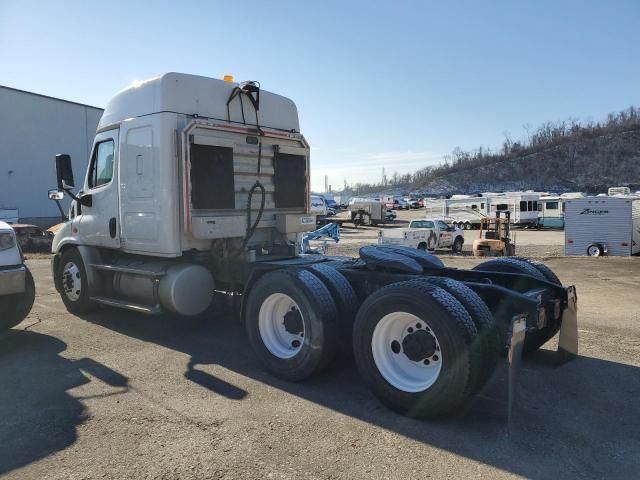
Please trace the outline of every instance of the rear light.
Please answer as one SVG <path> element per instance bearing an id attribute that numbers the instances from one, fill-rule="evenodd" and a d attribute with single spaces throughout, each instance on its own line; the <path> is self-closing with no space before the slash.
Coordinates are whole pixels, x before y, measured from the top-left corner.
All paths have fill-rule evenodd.
<path id="1" fill-rule="evenodd" d="M 569 239 L 568 241 L 567 239 L 567 244 L 573 244 L 574 242 L 574 241 Z"/>
<path id="2" fill-rule="evenodd" d="M 629 245 L 629 243 L 625 242 L 620 244 L 622 245 L 620 246 L 623 246 L 628 247 Z"/>

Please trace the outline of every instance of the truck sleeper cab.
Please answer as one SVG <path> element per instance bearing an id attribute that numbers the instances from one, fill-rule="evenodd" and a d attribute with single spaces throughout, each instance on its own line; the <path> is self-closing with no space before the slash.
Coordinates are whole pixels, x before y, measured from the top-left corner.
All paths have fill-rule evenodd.
<path id="1" fill-rule="evenodd" d="M 77 246 L 94 273 L 88 272 L 88 287 L 94 302 L 112 304 L 124 301 L 134 309 L 151 313 L 163 308 L 180 314 L 193 314 L 207 306 L 208 291 L 186 289 L 178 299 L 177 279 L 190 278 L 212 289 L 212 276 L 204 267 L 178 261 L 199 252 L 217 251 L 221 258 L 238 255 L 274 255 L 293 252 L 300 233 L 311 229 L 315 223 L 308 217 L 309 148 L 299 129 L 296 107 L 290 100 L 267 92 L 241 93 L 226 104 L 239 85 L 228 82 L 189 75 L 168 74 L 123 90 L 110 101 L 99 124 L 85 180 L 77 204 L 77 213 L 64 227 L 54 242 L 55 269 L 66 248 Z M 71 289 L 77 262 L 70 262 L 66 270 L 67 289 Z M 247 211 L 251 214 L 254 225 L 247 225 Z M 261 100 L 255 109 L 249 97 Z M 195 303 L 199 308 L 185 307 Z M 251 226 L 251 238 L 246 237 Z"/>
<path id="2" fill-rule="evenodd" d="M 53 244 L 52 272 L 57 290 L 69 312 L 88 312 L 100 304 L 151 314 L 166 312 L 187 316 L 216 313 L 211 306 L 215 291 L 240 297 L 241 318 L 256 356 L 271 373 L 287 380 L 302 380 L 320 372 L 333 359 L 340 348 L 352 348 L 361 375 L 382 402 L 406 415 L 434 416 L 460 409 L 480 390 L 494 369 L 497 357 L 509 344 L 515 360 L 523 347 L 533 352 L 562 329 L 560 346 L 568 358 L 577 353 L 576 299 L 574 287 L 564 288 L 550 270 L 522 259 L 489 260 L 471 270 L 447 269 L 438 258 L 426 252 L 395 246 L 371 246 L 360 249 L 360 258 L 297 256 L 303 232 L 315 229 L 315 217 L 309 214 L 309 146 L 300 132 L 296 108 L 291 100 L 262 90 L 256 82 L 236 83 L 172 73 L 126 88 L 109 102 L 99 125 L 81 192 L 72 193 L 74 183 L 68 155 L 56 156 L 58 190 L 49 195 L 56 199 L 62 190 L 74 198 L 69 221 L 56 233 Z"/>

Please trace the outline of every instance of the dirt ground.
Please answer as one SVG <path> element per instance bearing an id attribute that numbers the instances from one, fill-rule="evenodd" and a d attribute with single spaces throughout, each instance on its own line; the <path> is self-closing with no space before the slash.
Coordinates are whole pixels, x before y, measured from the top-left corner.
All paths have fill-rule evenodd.
<path id="1" fill-rule="evenodd" d="M 581 357 L 559 368 L 551 365 L 553 342 L 523 365 L 520 403 L 511 426 L 507 427 L 500 402 L 502 367 L 482 398 L 456 419 L 423 421 L 401 417 L 383 408 L 361 382 L 352 362 L 343 358 L 314 380 L 296 384 L 279 381 L 264 372 L 250 350 L 243 331 L 235 319 L 221 316 L 202 322 L 187 322 L 108 309 L 80 318 L 66 312 L 51 282 L 48 259 L 38 258 L 27 261 L 36 278 L 37 298 L 33 311 L 20 326 L 0 336 L 0 477 L 13 479 L 176 478 L 198 479 L 399 478 L 637 478 L 640 471 L 640 313 L 637 299 L 640 286 L 640 258 L 557 258 L 548 262 L 565 284 L 576 284 L 579 297 Z M 468 268 L 476 262 L 472 258 L 448 257 L 447 265 Z"/>

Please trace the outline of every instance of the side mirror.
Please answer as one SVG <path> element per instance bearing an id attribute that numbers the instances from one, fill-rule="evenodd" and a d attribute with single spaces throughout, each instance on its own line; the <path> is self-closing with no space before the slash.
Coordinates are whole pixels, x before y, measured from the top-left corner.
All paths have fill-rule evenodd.
<path id="1" fill-rule="evenodd" d="M 67 189 L 74 187 L 74 180 L 71 159 L 68 154 L 56 154 L 56 170 L 58 190 L 61 192 Z"/>
<path id="2" fill-rule="evenodd" d="M 56 189 L 53 189 L 48 191 L 48 197 L 50 200 L 54 200 L 58 201 L 63 199 L 64 198 L 64 194 L 63 192 Z"/>

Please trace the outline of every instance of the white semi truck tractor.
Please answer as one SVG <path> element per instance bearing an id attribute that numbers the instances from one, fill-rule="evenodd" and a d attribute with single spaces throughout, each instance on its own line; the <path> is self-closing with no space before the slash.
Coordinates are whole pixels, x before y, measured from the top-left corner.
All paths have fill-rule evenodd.
<path id="1" fill-rule="evenodd" d="M 577 325 L 575 288 L 564 286 L 546 266 L 521 259 L 493 259 L 468 270 L 448 268 L 430 253 L 394 246 L 363 246 L 359 259 L 298 254 L 303 233 L 316 228 L 309 204 L 309 145 L 301 133 L 295 104 L 290 99 L 262 90 L 257 82 L 238 83 L 172 72 L 121 90 L 108 104 L 98 126 L 86 175 L 77 190 L 68 154 L 55 157 L 58 186 L 49 196 L 58 200 L 62 191 L 73 198 L 69 219 L 54 238 L 52 268 L 55 285 L 68 311 L 82 314 L 103 305 L 137 311 L 142 314 L 215 315 L 211 305 L 214 294 L 223 292 L 240 298 L 240 315 L 255 354 L 273 375 L 297 382 L 320 372 L 342 348 L 352 348 L 359 371 L 376 396 L 392 409 L 409 415 L 436 416 L 460 409 L 484 386 L 502 352 L 510 350 L 509 359 L 519 359 L 518 352 L 535 350 L 561 330 L 560 351 L 565 360 L 577 354 Z"/>

